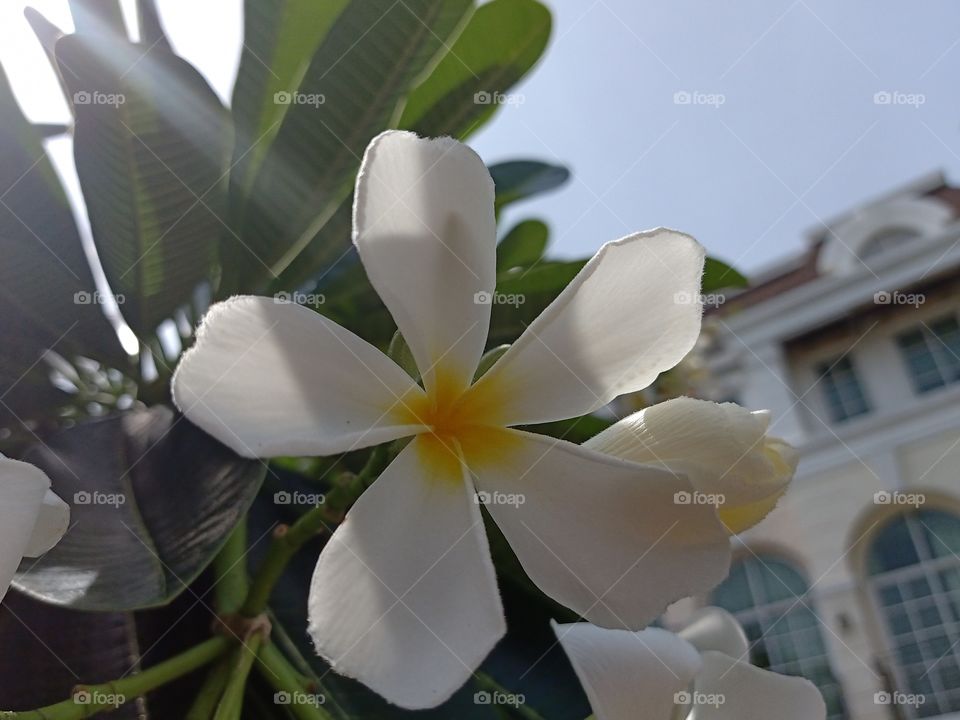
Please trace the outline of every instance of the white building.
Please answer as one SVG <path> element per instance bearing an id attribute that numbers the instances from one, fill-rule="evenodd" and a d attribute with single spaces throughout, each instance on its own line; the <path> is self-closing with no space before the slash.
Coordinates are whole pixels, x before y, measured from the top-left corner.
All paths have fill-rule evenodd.
<path id="1" fill-rule="evenodd" d="M 708 397 L 773 410 L 773 433 L 795 443 L 803 457 L 788 495 L 764 522 L 738 539 L 734 570 L 709 601 L 730 608 L 748 628 L 755 662 L 817 681 L 827 698 L 831 717 L 864 720 L 960 716 L 960 191 L 936 175 L 848 213 L 817 231 L 806 253 L 783 262 L 707 316 L 707 364 L 714 377 Z"/>

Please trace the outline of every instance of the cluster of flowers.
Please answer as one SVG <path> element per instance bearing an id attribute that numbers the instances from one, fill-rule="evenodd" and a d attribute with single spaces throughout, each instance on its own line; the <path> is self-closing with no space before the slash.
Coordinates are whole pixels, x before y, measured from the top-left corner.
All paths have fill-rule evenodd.
<path id="1" fill-rule="evenodd" d="M 685 637 L 646 627 L 674 600 L 707 592 L 728 574 L 731 536 L 757 523 L 774 507 L 793 475 L 797 456 L 789 445 L 767 435 L 769 416 L 731 405 L 681 398 L 650 407 L 618 422 L 583 445 L 513 428 L 594 413 L 619 395 L 643 389 L 690 351 L 700 331 L 702 307 L 674 297 L 699 297 L 704 251 L 690 236 L 660 228 L 606 244 L 562 293 L 479 378 L 475 377 L 486 344 L 491 304 L 474 302 L 475 294 L 495 292 L 494 185 L 481 159 L 467 147 L 450 139 L 425 140 L 404 132 L 387 132 L 372 140 L 355 186 L 354 241 L 366 270 L 412 352 L 422 384 L 367 342 L 312 310 L 259 297 L 236 297 L 211 308 L 173 378 L 173 399 L 190 420 L 245 457 L 331 455 L 405 438 L 413 438 L 351 509 L 320 555 L 309 592 L 309 631 L 318 653 L 339 672 L 358 679 L 398 706 L 415 709 L 440 705 L 469 678 L 507 629 L 477 497 L 522 496 L 525 502 L 485 505 L 535 585 L 589 622 L 555 628 L 600 719 L 633 718 L 641 701 L 652 717 L 673 717 L 677 693 L 693 689 L 726 700 L 713 705 L 718 717 L 824 718 L 823 701 L 810 683 L 761 671 L 745 663 L 746 641 L 730 618 L 716 612 L 701 617 Z M 43 479 L 35 477 L 37 499 L 17 510 L 21 535 L 46 522 Z M 3 562 L 12 565 L 38 548 L 24 540 Z M 724 498 L 722 505 L 676 502 L 694 493 Z"/>

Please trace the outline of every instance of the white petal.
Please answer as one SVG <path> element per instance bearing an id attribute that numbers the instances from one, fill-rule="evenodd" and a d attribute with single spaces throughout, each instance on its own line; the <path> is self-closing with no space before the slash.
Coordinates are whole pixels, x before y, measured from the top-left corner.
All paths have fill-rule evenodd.
<path id="1" fill-rule="evenodd" d="M 724 495 L 724 506 L 733 506 L 760 501 L 783 492 L 793 476 L 797 463 L 797 452 L 781 440 L 766 437 L 770 414 L 764 411 L 752 412 L 733 403 L 720 404 L 681 396 L 652 406 L 621 420 L 583 444 L 595 450 L 635 462 L 660 465 L 687 475 L 695 487 L 703 493 Z"/>
<path id="2" fill-rule="evenodd" d="M 819 690 L 809 681 L 803 678 L 782 675 L 761 669 L 718 652 L 702 652 L 703 668 L 695 680 L 695 689 L 703 696 L 719 698 L 723 700 L 714 706 L 708 703 L 694 704 L 689 720 L 778 720 L 823 720 L 826 716 L 825 704 Z"/>
<path id="3" fill-rule="evenodd" d="M 663 371 L 675 366 L 693 346 L 700 329 L 702 307 L 698 296 L 705 252 L 693 238 L 673 231 L 661 229 L 637 234 L 606 244 L 478 383 L 500 406 L 500 424 L 511 425 L 545 422 L 573 417 L 596 410 L 621 394 L 645 388 Z"/>
<path id="4" fill-rule="evenodd" d="M 729 612 L 719 607 L 705 607 L 698 610 L 692 617 L 686 626 L 678 634 L 693 645 L 700 651 L 718 651 L 735 658 L 747 657 L 749 646 L 747 638 L 741 626 Z"/>
<path id="5" fill-rule="evenodd" d="M 460 460 L 451 456 L 439 457 L 432 435 L 415 438 L 358 501 L 322 552 L 311 584 L 309 630 L 317 650 L 337 672 L 358 679 L 390 701 L 407 709 L 432 708 L 445 700 L 466 681 L 505 632 L 505 623 L 480 511 Z"/>
<path id="6" fill-rule="evenodd" d="M 0 600 L 4 596 L 29 544 L 46 493 L 50 485 L 49 478 L 40 470 L 32 465 L 0 456 Z"/>
<path id="7" fill-rule="evenodd" d="M 410 377 L 388 357 L 357 336 L 308 308 L 263 297 L 239 296 L 211 307 L 198 331 L 195 346 L 185 354 L 173 378 L 173 400 L 189 419 L 244 457 L 270 457 L 282 455 L 328 455 L 382 443 L 418 432 L 422 427 L 406 425 L 398 418 L 408 393 L 423 394 Z"/>
<path id="8" fill-rule="evenodd" d="M 676 705 L 676 694 L 685 691 L 700 666 L 700 657 L 691 645 L 673 634 L 655 627 L 639 632 L 605 629 L 586 623 L 559 625 L 552 623 L 555 632 L 568 657 L 586 693 L 597 720 L 670 720 Z"/>
<path id="9" fill-rule="evenodd" d="M 659 469 L 633 464 L 548 437 L 512 430 L 499 430 L 500 442 L 487 441 L 485 449 L 464 444 L 468 465 L 475 475 L 490 512 L 515 551 L 527 574 L 545 593 L 598 625 L 639 630 L 653 620 L 671 601 L 710 590 L 727 575 L 730 553 L 728 536 L 712 507 L 675 504 L 674 494 L 691 488 L 686 480 Z"/>
<path id="10" fill-rule="evenodd" d="M 52 491 L 48 489 L 45 494 L 27 547 L 23 554 L 27 557 L 38 557 L 46 553 L 56 545 L 68 529 L 70 517 L 70 506 Z"/>
<path id="11" fill-rule="evenodd" d="M 472 379 L 486 341 L 490 314 L 489 298 L 495 284 L 495 248 L 494 185 L 484 163 L 470 148 L 450 138 L 422 139 L 409 132 L 388 131 L 375 138 L 367 148 L 357 180 L 354 211 L 354 239 L 368 276 L 390 311 L 413 354 L 429 391 L 436 382 L 447 382 L 462 390 Z"/>

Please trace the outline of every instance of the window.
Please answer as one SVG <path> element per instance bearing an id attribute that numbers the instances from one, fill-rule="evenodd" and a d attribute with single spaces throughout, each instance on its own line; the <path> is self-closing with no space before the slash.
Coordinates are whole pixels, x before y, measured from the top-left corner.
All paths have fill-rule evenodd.
<path id="1" fill-rule="evenodd" d="M 960 327 L 955 317 L 947 316 L 913 330 L 900 334 L 896 339 L 906 363 L 916 392 L 923 393 L 960 380 Z"/>
<path id="2" fill-rule="evenodd" d="M 803 576 L 790 565 L 778 559 L 749 557 L 735 565 L 727 579 L 714 591 L 713 603 L 730 611 L 743 626 L 750 643 L 751 663 L 783 674 L 804 676 L 818 686 L 826 701 L 829 720 L 839 720 L 847 715 L 842 690 L 831 670 L 818 618 L 811 608 L 809 598 L 804 596 L 809 587 Z"/>
<path id="3" fill-rule="evenodd" d="M 849 357 L 845 356 L 831 363 L 821 363 L 817 368 L 823 389 L 826 404 L 832 418 L 836 423 L 852 417 L 867 413 L 870 409 L 851 361 Z"/>
<path id="4" fill-rule="evenodd" d="M 899 516 L 883 528 L 872 543 L 868 559 L 871 587 L 883 617 L 889 640 L 885 662 L 891 668 L 898 691 L 924 697 L 923 704 L 900 706 L 908 718 L 922 718 L 960 711 L 960 554 L 960 518 L 941 511 L 919 511 Z"/>

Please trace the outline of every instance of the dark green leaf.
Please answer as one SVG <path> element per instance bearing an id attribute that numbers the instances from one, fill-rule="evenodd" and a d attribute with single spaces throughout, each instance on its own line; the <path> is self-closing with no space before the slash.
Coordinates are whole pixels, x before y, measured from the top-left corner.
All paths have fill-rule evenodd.
<path id="1" fill-rule="evenodd" d="M 25 563 L 15 581 L 16 588 L 45 602 L 90 610 L 115 610 L 140 608 L 166 603 L 185 589 L 209 563 L 254 498 L 265 473 L 263 464 L 243 459 L 164 406 L 158 406 L 148 411 L 135 411 L 80 425 L 53 435 L 24 455 L 24 459 L 39 466 L 51 477 L 54 492 L 71 504 L 71 529 L 54 549 L 37 561 Z"/>
<path id="2" fill-rule="evenodd" d="M 705 264 L 701 289 L 701 293 L 710 293 L 727 288 L 748 288 L 749 282 L 746 277 L 724 262 L 712 257 L 707 257 Z"/>
<path id="3" fill-rule="evenodd" d="M 161 23 L 155 0 L 137 0 L 138 23 L 140 31 L 141 42 L 149 47 L 158 47 L 162 49 L 169 50 L 171 46 Z"/>
<path id="4" fill-rule="evenodd" d="M 565 167 L 532 160 L 516 160 L 496 164 L 489 167 L 496 186 L 496 206 L 498 210 L 510 203 L 525 199 L 535 195 L 553 190 L 564 184 L 570 178 L 570 171 Z"/>
<path id="5" fill-rule="evenodd" d="M 264 161 L 245 207 L 242 244 L 228 241 L 225 272 L 228 279 L 220 293 L 227 294 L 239 287 L 262 284 L 261 278 L 272 279 L 290 265 L 332 217 L 350 193 L 362 153 L 373 136 L 391 125 L 408 88 L 455 33 L 469 9 L 469 0 L 418 0 L 398 3 L 353 0 L 340 15 L 311 62 Z"/>
<path id="6" fill-rule="evenodd" d="M 0 258 L 0 335 L 8 339 L 0 363 L 0 399 L 18 415 L 22 415 L 10 403 L 9 389 L 24 382 L 23 374 L 29 370 L 35 375 L 45 369 L 40 361 L 45 350 L 52 348 L 64 356 L 83 354 L 103 362 L 121 365 L 126 361 L 116 336 L 95 300 L 95 285 L 65 193 L 43 148 L 40 136 L 21 113 L 4 74 L 0 70 Z"/>
<path id="7" fill-rule="evenodd" d="M 525 76 L 542 55 L 550 36 L 552 20 L 549 10 L 536 0 L 493 0 L 480 6 L 471 18 L 463 32 L 427 78 L 416 87 L 408 98 L 399 126 L 430 137 L 448 135 L 462 139 L 484 124 L 500 106 L 499 99 L 516 83 Z"/>
<path id="8" fill-rule="evenodd" d="M 497 292 L 504 296 L 504 302 L 498 302 L 493 305 L 491 316 L 491 327 L 488 339 L 488 347 L 515 341 L 528 325 L 534 321 L 580 271 L 586 261 L 542 261 L 528 269 L 498 274 Z"/>
<path id="9" fill-rule="evenodd" d="M 159 46 L 152 48 L 100 36 L 95 42 L 77 35 L 61 38 L 56 47 L 57 58 L 75 101 L 76 120 L 74 154 L 98 253 L 113 292 L 123 296 L 122 314 L 143 340 L 180 305 L 188 302 L 195 287 L 211 275 L 219 236 L 223 229 L 223 184 L 230 143 L 228 117 L 207 82 L 192 66 Z"/>
<path id="10" fill-rule="evenodd" d="M 279 101 L 297 91 L 315 52 L 349 0 L 331 0 L 321 3 L 316 0 L 244 0 L 244 41 L 231 104 L 236 132 L 233 167 L 231 175 L 232 200 L 241 206 L 286 112 L 292 104 Z"/>
<path id="11" fill-rule="evenodd" d="M 540 260 L 547 246 L 549 233 L 547 225 L 542 221 L 533 219 L 523 221 L 511 228 L 497 246 L 497 269 L 498 273 L 506 271 L 512 268 L 529 266 Z"/>

